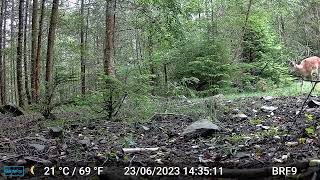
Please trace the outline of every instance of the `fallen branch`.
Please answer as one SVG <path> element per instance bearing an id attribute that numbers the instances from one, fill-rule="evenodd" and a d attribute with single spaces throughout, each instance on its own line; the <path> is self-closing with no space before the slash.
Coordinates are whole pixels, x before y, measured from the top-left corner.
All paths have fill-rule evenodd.
<path id="1" fill-rule="evenodd" d="M 129 153 L 144 152 L 153 151 L 157 151 L 160 149 L 157 147 L 155 148 L 124 148 L 122 149 L 124 153 Z"/>

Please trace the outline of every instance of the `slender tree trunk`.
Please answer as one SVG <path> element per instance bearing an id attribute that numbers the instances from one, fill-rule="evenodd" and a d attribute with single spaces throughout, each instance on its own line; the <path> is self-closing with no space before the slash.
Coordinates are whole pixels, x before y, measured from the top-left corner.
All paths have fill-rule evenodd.
<path id="1" fill-rule="evenodd" d="M 168 91 L 168 80 L 167 67 L 167 63 L 165 63 L 163 64 L 164 72 L 164 76 L 165 88 L 167 94 Z"/>
<path id="2" fill-rule="evenodd" d="M 14 7 L 15 5 L 14 0 L 11 0 L 11 13 L 10 22 L 11 20 L 10 27 L 10 45 L 11 51 L 10 56 L 11 54 L 11 94 L 10 92 L 12 100 L 13 103 L 17 103 L 17 99 L 16 82 L 15 65 L 15 57 L 14 48 L 15 36 L 14 27 L 15 15 L 15 11 Z"/>
<path id="3" fill-rule="evenodd" d="M 249 19 L 250 14 L 252 5 L 252 1 L 254 0 L 249 0 L 248 5 L 247 11 L 245 15 L 245 19 L 244 28 L 247 28 L 247 26 Z"/>
<path id="4" fill-rule="evenodd" d="M 236 50 L 236 53 L 234 59 L 238 59 L 236 57 L 240 55 L 241 56 L 243 56 L 243 52 L 244 38 L 247 31 L 248 22 L 249 20 L 250 14 L 252 7 L 253 0 L 248 0 L 247 12 L 246 10 L 245 15 L 245 19 L 244 24 L 242 28 L 242 31 L 240 37 L 241 38 L 240 41 L 239 46 Z"/>
<path id="5" fill-rule="evenodd" d="M 6 75 L 6 53 L 4 52 L 2 53 L 3 59 L 3 90 L 3 98 L 2 100 L 3 104 L 6 104 L 7 98 L 7 90 L 6 92 L 7 87 L 6 82 L 7 84 Z M 4 8 L 4 14 L 3 31 L 3 40 L 2 42 L 3 46 L 2 50 L 5 50 L 6 48 L 6 41 L 7 43 L 6 37 L 7 17 L 8 13 L 7 9 L 8 5 L 7 6 L 8 2 L 7 0 L 4 0 L 5 3 Z"/>
<path id="6" fill-rule="evenodd" d="M 34 81 L 35 89 L 34 100 L 37 104 L 39 102 L 40 90 L 40 79 L 41 61 L 41 52 L 42 34 L 43 24 L 44 14 L 45 4 L 45 0 L 42 0 L 41 7 L 40 18 L 39 22 L 39 26 L 37 46 L 36 56 L 35 65 L 35 72 L 34 77 L 35 77 Z"/>
<path id="7" fill-rule="evenodd" d="M 148 42 L 147 47 L 149 62 L 150 72 L 151 73 L 150 84 L 152 87 L 151 94 L 154 95 L 155 95 L 156 78 L 156 70 L 153 59 L 153 44 L 152 35 L 150 31 L 147 40 L 148 38 Z"/>
<path id="8" fill-rule="evenodd" d="M 104 55 L 104 70 L 105 74 L 110 76 L 115 77 L 114 57 L 114 47 L 113 43 L 114 31 L 114 22 L 115 15 L 114 17 L 115 10 L 114 8 L 115 0 L 106 0 L 106 27 Z"/>
<path id="9" fill-rule="evenodd" d="M 4 7 L 5 5 L 4 0 L 1 1 L 0 18 L 0 100 L 1 104 L 2 104 L 6 103 L 4 101 L 4 95 L 5 93 L 3 89 L 5 88 L 3 88 L 4 86 L 3 82 L 4 78 L 4 74 L 3 71 L 4 69 L 2 61 L 3 51 L 2 46 L 3 32 L 4 28 L 3 27 L 4 11 L 5 7 Z"/>
<path id="10" fill-rule="evenodd" d="M 81 70 L 81 91 L 82 95 L 85 95 L 86 89 L 85 69 L 86 70 L 84 55 L 85 56 L 84 33 L 85 26 L 84 23 L 84 0 L 81 0 L 81 8 L 80 12 L 81 16 L 81 24 L 80 41 L 80 52 Z"/>
<path id="11" fill-rule="evenodd" d="M 17 62 L 16 66 L 17 72 L 17 81 L 18 99 L 18 105 L 21 107 L 25 106 L 24 105 L 23 89 L 22 70 L 22 49 L 23 31 L 23 8 L 24 0 L 20 0 L 19 3 L 19 15 L 18 32 L 17 51 Z"/>
<path id="12" fill-rule="evenodd" d="M 32 23 L 31 42 L 31 73 L 30 78 L 31 76 L 31 94 L 32 102 L 35 102 L 35 91 L 36 93 L 35 86 L 35 79 L 36 63 L 35 63 L 37 47 L 37 35 L 38 11 L 38 0 L 33 0 L 32 15 Z"/>
<path id="13" fill-rule="evenodd" d="M 87 57 L 88 52 L 87 54 L 88 46 L 88 37 L 89 31 L 88 33 L 89 29 L 89 21 L 90 11 L 90 7 L 87 8 L 86 24 L 85 40 L 85 44 L 84 46 L 86 47 L 84 47 L 86 51 L 85 53 L 84 53 L 87 60 L 88 62 L 88 55 Z M 84 82 L 86 82 L 86 75 L 85 78 Z M 86 86 L 85 84 L 86 88 L 88 88 L 87 85 Z M 89 1 L 88 3 L 90 4 L 90 0 Z M 85 64 L 86 66 L 86 63 Z M 85 68 L 86 70 L 86 67 Z"/>
<path id="14" fill-rule="evenodd" d="M 28 18 L 28 14 L 29 0 L 26 0 L 25 9 L 24 26 L 24 66 L 25 88 L 27 100 L 28 104 L 31 104 L 31 99 L 29 87 L 28 72 L 28 66 L 27 62 L 28 60 L 27 41 L 27 32 Z"/>
<path id="15" fill-rule="evenodd" d="M 46 65 L 46 74 L 45 78 L 46 86 L 45 92 L 46 98 L 46 104 L 49 105 L 50 105 L 52 96 L 53 94 L 53 82 L 52 78 L 53 64 L 54 44 L 55 40 L 56 29 L 58 17 L 58 12 L 59 0 L 53 0 L 52 11 L 50 20 L 50 24 L 48 38 L 47 52 Z"/>

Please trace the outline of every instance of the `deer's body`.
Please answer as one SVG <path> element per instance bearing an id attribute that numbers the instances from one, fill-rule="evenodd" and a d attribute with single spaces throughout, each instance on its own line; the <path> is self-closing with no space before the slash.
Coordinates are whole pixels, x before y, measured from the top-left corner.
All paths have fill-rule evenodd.
<path id="1" fill-rule="evenodd" d="M 319 76 L 320 70 L 319 71 L 320 65 L 320 58 L 316 56 L 313 56 L 302 60 L 300 64 L 293 63 L 294 71 L 301 76 L 302 80 L 301 89 L 302 91 L 303 81 L 304 80 L 320 80 Z"/>
<path id="2" fill-rule="evenodd" d="M 314 74 L 318 75 L 315 77 L 319 78 L 319 72 L 320 62 L 320 58 L 316 56 L 312 56 L 312 57 L 307 58 L 300 62 L 302 63 L 298 64 L 294 64 L 294 68 L 296 72 L 300 74 L 304 79 L 309 79 L 316 80 L 312 78 L 315 76 L 313 76 Z"/>

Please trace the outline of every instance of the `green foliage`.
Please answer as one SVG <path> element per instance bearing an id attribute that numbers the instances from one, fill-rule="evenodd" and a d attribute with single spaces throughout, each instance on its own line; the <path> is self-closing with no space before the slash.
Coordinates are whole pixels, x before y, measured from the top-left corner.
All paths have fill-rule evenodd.
<path id="1" fill-rule="evenodd" d="M 231 84 L 230 77 L 232 70 L 233 66 L 230 59 L 228 50 L 227 45 L 219 42 L 203 41 L 188 41 L 178 46 L 176 51 L 172 54 L 172 64 L 175 68 L 175 70 L 171 72 L 175 80 L 179 82 L 185 86 L 193 89 L 199 91 L 204 91 L 208 90 L 207 94 L 217 94 L 224 88 Z M 195 81 L 190 81 L 190 79 L 197 80 Z"/>
<path id="2" fill-rule="evenodd" d="M 237 134 L 233 134 L 227 138 L 227 141 L 231 143 L 232 144 L 244 144 L 246 140 L 244 136 L 245 135 Z"/>
<path id="3" fill-rule="evenodd" d="M 306 113 L 305 115 L 307 123 L 308 122 L 310 122 L 314 120 L 314 116 L 312 114 L 308 114 Z"/>
<path id="4" fill-rule="evenodd" d="M 131 147 L 136 145 L 135 140 L 132 134 L 127 134 L 121 141 L 122 146 L 125 147 Z"/>
<path id="5" fill-rule="evenodd" d="M 250 120 L 250 124 L 255 125 L 262 124 L 263 120 L 262 120 L 258 118 L 255 118 Z"/>
<path id="6" fill-rule="evenodd" d="M 310 127 L 305 128 L 305 130 L 308 136 L 312 136 L 311 137 L 315 135 L 315 130 L 314 126 L 310 126 Z"/>

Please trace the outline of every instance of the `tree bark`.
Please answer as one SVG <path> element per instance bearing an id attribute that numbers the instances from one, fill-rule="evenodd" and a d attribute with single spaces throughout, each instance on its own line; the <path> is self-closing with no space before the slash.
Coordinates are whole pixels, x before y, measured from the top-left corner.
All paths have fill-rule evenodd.
<path id="1" fill-rule="evenodd" d="M 37 31 L 38 7 L 38 0 L 33 0 L 32 15 L 32 24 L 31 41 L 31 76 L 30 74 L 31 80 L 31 96 L 33 103 L 35 100 L 35 80 L 36 62 L 35 64 L 37 45 Z"/>
<path id="2" fill-rule="evenodd" d="M 4 78 L 4 74 L 3 70 L 5 69 L 3 66 L 2 60 L 3 52 L 2 45 L 3 35 L 3 31 L 6 29 L 4 28 L 3 27 L 4 12 L 5 6 L 4 0 L 1 1 L 0 18 L 0 103 L 3 104 L 4 104 L 4 93 L 5 95 L 4 88 L 4 84 L 3 82 Z"/>
<path id="3" fill-rule="evenodd" d="M 10 45 L 11 51 L 10 56 L 11 54 L 11 90 L 10 92 L 12 100 L 13 103 L 17 103 L 17 96 L 16 85 L 15 62 L 15 54 L 13 50 L 14 49 L 15 35 L 14 28 L 15 14 L 15 10 L 14 8 L 15 4 L 14 0 L 11 0 L 11 13 L 10 22 L 11 20 L 10 27 Z"/>
<path id="4" fill-rule="evenodd" d="M 54 45 L 55 39 L 55 35 L 58 17 L 58 12 L 59 0 L 53 0 L 52 11 L 50 20 L 50 24 L 48 38 L 47 52 L 46 65 L 46 74 L 45 79 L 46 83 L 46 87 L 45 91 L 46 97 L 45 102 L 46 100 L 47 105 L 50 105 L 53 92 L 53 82 L 52 77 L 53 63 Z"/>
<path id="5" fill-rule="evenodd" d="M 27 63 L 28 59 L 27 42 L 27 32 L 28 14 L 29 0 L 26 0 L 25 9 L 24 26 L 24 66 L 25 88 L 27 100 L 28 104 L 31 104 L 31 99 L 29 87 L 28 70 L 28 65 Z"/>
<path id="6" fill-rule="evenodd" d="M 155 66 L 153 60 L 153 43 L 152 34 L 150 31 L 147 40 L 148 38 L 148 42 L 147 47 L 149 62 L 149 66 L 151 75 L 150 81 L 150 85 L 152 86 L 151 92 L 151 95 L 155 95 L 156 78 L 156 71 Z"/>
<path id="7" fill-rule="evenodd" d="M 85 72 L 86 69 L 84 56 L 85 56 L 84 33 L 85 24 L 84 21 L 84 0 L 81 0 L 81 7 L 80 11 L 81 17 L 81 24 L 80 41 L 80 52 L 81 70 L 81 91 L 82 95 L 85 95 L 86 91 L 86 87 Z"/>
<path id="8" fill-rule="evenodd" d="M 17 74 L 17 81 L 18 99 L 18 105 L 21 107 L 25 106 L 24 105 L 23 89 L 22 72 L 22 48 L 23 30 L 23 8 L 24 0 L 20 0 L 19 3 L 19 15 L 18 32 L 17 51 L 17 62 L 16 66 Z"/>
<path id="9" fill-rule="evenodd" d="M 7 94 L 6 88 L 7 90 L 6 83 L 6 53 L 4 52 L 2 53 L 3 59 L 3 63 L 2 61 L 3 69 L 3 86 L 2 93 L 3 91 L 2 97 L 3 95 L 1 102 L 3 102 L 3 104 L 6 104 L 7 98 Z M 3 38 L 2 42 L 3 46 L 2 45 L 2 50 L 5 50 L 6 48 L 6 37 L 7 17 L 8 13 L 7 9 L 8 5 L 8 1 L 4 0 L 5 5 L 4 6 L 4 13 L 3 30 Z"/>
<path id="10" fill-rule="evenodd" d="M 115 8 L 114 10 L 115 4 L 115 0 L 106 0 L 106 26 L 105 39 L 104 58 L 104 72 L 105 74 L 110 76 L 115 77 L 114 57 L 114 47 L 113 43 L 114 43 L 113 39 L 114 35 L 114 31 L 115 13 Z"/>
<path id="11" fill-rule="evenodd" d="M 40 79 L 41 61 L 41 51 L 42 35 L 43 23 L 45 4 L 45 0 L 42 0 L 40 13 L 39 27 L 37 44 L 37 48 L 35 64 L 35 70 L 34 75 L 35 77 L 34 82 L 35 80 L 34 85 L 35 87 L 34 102 L 38 103 L 39 102 L 40 90 Z"/>

